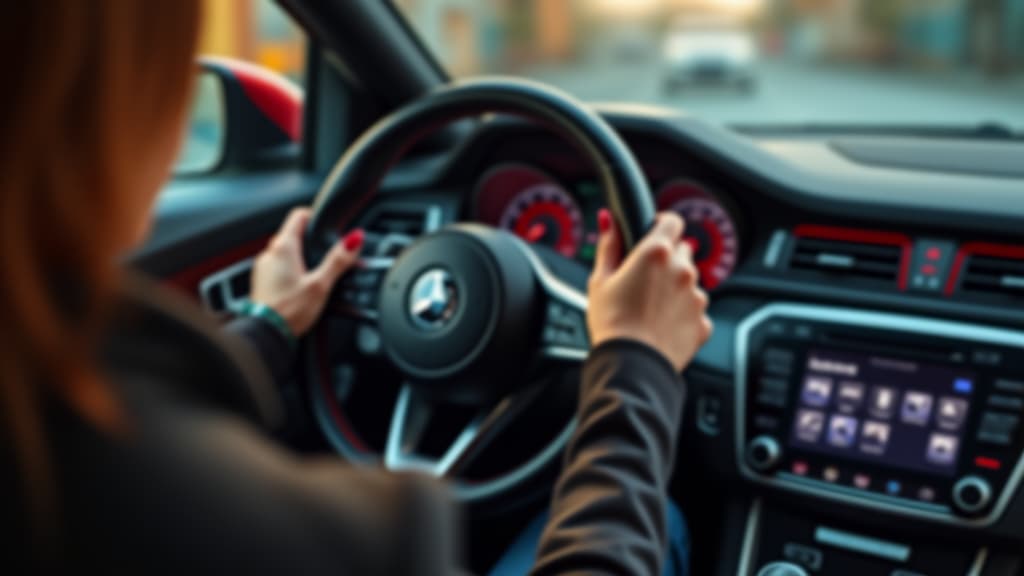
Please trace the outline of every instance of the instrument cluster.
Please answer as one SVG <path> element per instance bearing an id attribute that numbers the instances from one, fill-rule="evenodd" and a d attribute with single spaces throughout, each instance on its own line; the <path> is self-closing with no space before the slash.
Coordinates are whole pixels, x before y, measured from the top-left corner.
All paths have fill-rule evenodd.
<path id="1" fill-rule="evenodd" d="M 590 266 L 594 258 L 597 239 L 597 213 L 604 205 L 603 192 L 593 179 L 565 181 L 532 166 L 518 163 L 505 163 L 497 166 L 485 173 L 477 183 L 474 193 L 474 219 L 510 231 L 529 243 L 546 246 L 565 256 Z M 677 177 L 655 183 L 655 199 L 659 211 L 676 211 L 686 222 L 684 237 L 692 246 L 695 262 L 700 272 L 702 287 L 712 291 L 729 278 L 740 258 L 741 239 L 736 217 L 723 198 L 706 184 L 692 179 Z"/>

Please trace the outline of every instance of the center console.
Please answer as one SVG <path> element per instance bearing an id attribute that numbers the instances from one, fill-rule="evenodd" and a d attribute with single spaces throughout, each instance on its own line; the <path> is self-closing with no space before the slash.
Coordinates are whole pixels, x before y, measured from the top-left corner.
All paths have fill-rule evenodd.
<path id="1" fill-rule="evenodd" d="M 863 507 L 940 522 L 971 526 L 989 525 L 1001 516 L 1024 474 L 1020 418 L 1024 408 L 1024 334 L 982 326 L 892 314 L 800 304 L 770 304 L 751 315 L 739 326 L 736 343 L 737 457 L 742 475 L 757 483 Z"/>

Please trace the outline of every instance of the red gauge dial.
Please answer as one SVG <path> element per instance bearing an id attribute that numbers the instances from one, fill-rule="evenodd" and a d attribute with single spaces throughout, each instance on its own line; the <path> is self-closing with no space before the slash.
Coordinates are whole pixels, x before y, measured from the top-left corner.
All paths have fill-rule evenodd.
<path id="1" fill-rule="evenodd" d="M 546 175 L 534 169 L 520 165 L 505 165 L 490 171 L 478 184 L 476 194 L 478 219 L 485 222 L 513 232 L 528 242 L 547 246 L 570 258 L 575 257 L 583 241 L 583 220 L 580 209 L 571 195 Z"/>
<path id="2" fill-rule="evenodd" d="M 739 257 L 739 240 L 736 225 L 730 213 L 712 194 L 699 184 L 689 180 L 675 180 L 663 185 L 656 196 L 660 210 L 671 210 L 681 215 L 687 224 L 684 236 L 693 248 L 694 258 L 700 274 L 702 286 L 708 290 L 713 290 L 729 277 L 734 269 Z"/>

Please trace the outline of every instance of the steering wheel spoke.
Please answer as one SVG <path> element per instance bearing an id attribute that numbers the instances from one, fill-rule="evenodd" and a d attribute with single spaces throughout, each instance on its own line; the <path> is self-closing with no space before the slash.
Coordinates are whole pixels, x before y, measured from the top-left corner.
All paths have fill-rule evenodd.
<path id="1" fill-rule="evenodd" d="M 392 266 L 395 259 L 390 257 L 365 257 L 360 260 L 358 264 L 340 280 L 332 296 L 330 303 L 331 312 L 368 321 L 376 321 L 378 317 L 380 287 L 387 272 Z"/>
<path id="2" fill-rule="evenodd" d="M 546 265 L 528 246 L 522 245 L 540 286 L 544 305 L 543 321 L 537 358 L 544 363 L 552 361 L 559 362 L 582 362 L 589 352 L 590 346 L 586 320 L 588 298 L 584 292 L 553 274 Z"/>
<path id="3" fill-rule="evenodd" d="M 509 395 L 494 403 L 481 407 L 468 421 L 439 457 L 428 457 L 417 452 L 419 444 L 429 428 L 435 411 L 432 402 L 416 391 L 413 386 L 404 385 L 399 393 L 389 429 L 384 456 L 384 465 L 391 470 L 407 471 L 412 470 L 438 477 L 456 478 L 499 436 L 501 432 L 523 412 L 539 394 L 541 387 L 533 386 Z"/>

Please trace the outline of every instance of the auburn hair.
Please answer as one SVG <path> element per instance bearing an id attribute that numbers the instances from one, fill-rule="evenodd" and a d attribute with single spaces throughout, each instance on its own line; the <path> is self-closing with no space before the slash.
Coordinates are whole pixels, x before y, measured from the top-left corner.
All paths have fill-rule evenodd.
<path id="1" fill-rule="evenodd" d="M 4 7 L 0 27 L 0 54 L 4 55 L 5 80 L 0 91 L 0 289 L 0 428 L 19 472 L 24 511 L 32 518 L 36 535 L 55 511 L 55 489 L 45 434 L 43 397 L 57 398 L 101 429 L 118 430 L 122 421 L 116 400 L 93 361 L 105 313 L 118 283 L 118 259 L 139 229 L 154 191 L 136 189 L 139 179 L 132 174 L 146 159 L 147 144 L 161 131 L 180 130 L 194 81 L 200 10 L 199 0 L 47 0 L 10 3 Z"/>

